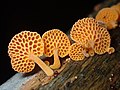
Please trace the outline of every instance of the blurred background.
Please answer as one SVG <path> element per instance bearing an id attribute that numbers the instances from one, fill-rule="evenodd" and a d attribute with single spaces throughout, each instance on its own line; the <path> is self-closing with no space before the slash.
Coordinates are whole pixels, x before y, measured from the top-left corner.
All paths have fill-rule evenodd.
<path id="1" fill-rule="evenodd" d="M 44 0 L 41 2 L 40 2 L 41 0 L 38 1 L 34 0 L 28 1 L 24 0 L 24 1 L 19 0 L 14 1 L 10 0 L 8 1 L 4 0 L 4 1 L 0 3 L 1 8 L 0 15 L 0 85 L 6 81 L 13 76 L 16 72 L 11 68 L 10 59 L 7 52 L 8 48 L 8 45 L 12 37 L 19 32 L 24 30 L 35 31 L 42 35 L 45 31 L 55 28 L 62 30 L 63 32 L 67 32 L 77 20 L 82 18 L 87 17 L 88 14 L 92 12 L 95 5 L 104 1 L 105 0 L 69 0 L 65 1 L 58 0 L 60 1 L 54 0 Z"/>

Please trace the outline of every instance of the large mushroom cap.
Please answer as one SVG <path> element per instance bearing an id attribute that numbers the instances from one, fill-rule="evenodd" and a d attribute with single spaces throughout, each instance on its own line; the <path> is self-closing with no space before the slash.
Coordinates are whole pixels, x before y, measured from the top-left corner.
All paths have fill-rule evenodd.
<path id="1" fill-rule="evenodd" d="M 76 42 L 81 44 L 84 48 L 94 47 L 94 41 L 98 38 L 97 35 L 97 30 L 98 30 L 100 26 L 98 22 L 93 18 L 89 18 L 91 17 L 87 18 L 89 17 L 81 19 L 80 19 L 76 22 L 75 23 L 72 27 L 72 28 L 70 32 L 71 39 Z"/>
<path id="2" fill-rule="evenodd" d="M 19 72 L 25 72 L 23 73 L 29 72 L 33 70 L 35 66 L 35 64 L 33 60 L 29 59 L 29 54 L 32 53 L 37 56 L 42 56 L 44 51 L 44 44 L 42 40 L 40 35 L 37 32 L 23 31 L 19 33 L 14 36 L 11 40 L 8 47 L 8 53 L 11 59 L 12 68 L 16 71 Z"/>
<path id="3" fill-rule="evenodd" d="M 108 33 L 107 28 L 103 27 L 98 21 L 93 18 L 84 18 L 82 19 L 77 21 L 73 26 L 70 32 L 70 35 L 72 39 L 73 40 L 78 43 L 82 45 L 82 47 L 87 49 L 89 50 L 87 50 L 91 57 L 92 55 L 93 57 L 94 53 L 95 50 L 95 53 L 100 54 L 102 54 L 106 52 L 111 53 L 115 52 L 114 51 L 113 49 L 110 49 L 111 40 L 109 32 Z"/>
<path id="4" fill-rule="evenodd" d="M 111 8 L 104 8 L 100 10 L 97 14 L 95 18 L 96 18 L 96 20 L 104 22 L 107 26 L 108 29 L 111 29 L 116 27 L 117 25 L 117 21 L 119 17 L 118 12 L 115 10 Z"/>
<path id="5" fill-rule="evenodd" d="M 67 35 L 58 29 L 53 29 L 51 30 L 50 30 L 44 33 L 42 37 L 42 38 L 44 42 L 44 54 L 48 57 L 52 57 L 50 56 L 54 55 L 54 63 L 51 65 L 49 66 L 53 69 L 57 69 L 60 68 L 61 64 L 59 59 L 59 55 L 60 57 L 64 57 L 68 55 L 69 53 L 70 41 Z"/>
<path id="6" fill-rule="evenodd" d="M 44 53 L 47 57 L 51 57 L 54 53 L 54 49 L 57 48 L 58 50 L 58 55 L 61 57 L 65 57 L 67 54 L 68 56 L 70 44 L 70 41 L 67 35 L 58 29 L 53 29 L 51 30 L 50 30 L 46 32 L 42 35 L 42 38 L 44 42 Z"/>
<path id="7" fill-rule="evenodd" d="M 72 60 L 76 61 L 83 60 L 85 57 L 83 53 L 84 51 L 84 49 L 80 44 L 74 43 L 70 46 L 70 50 L 69 55 Z"/>

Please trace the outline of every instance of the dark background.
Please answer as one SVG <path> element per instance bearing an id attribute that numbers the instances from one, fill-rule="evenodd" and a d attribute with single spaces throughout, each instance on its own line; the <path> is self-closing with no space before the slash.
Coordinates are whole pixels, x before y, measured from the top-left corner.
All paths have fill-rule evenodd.
<path id="1" fill-rule="evenodd" d="M 63 0 L 65 1 L 58 0 L 60 1 L 54 0 L 44 0 L 41 2 L 40 2 L 41 0 L 39 0 L 39 2 L 34 0 L 30 1 L 23 0 L 25 1 L 18 0 L 14 1 L 10 0 L 8 1 L 4 0 L 4 2 L 2 2 L 1 1 L 0 6 L 2 6 L 0 12 L 0 85 L 10 78 L 11 77 L 16 73 L 11 67 L 10 61 L 10 57 L 9 57 L 7 52 L 8 48 L 7 48 L 10 41 L 13 36 L 23 30 L 26 30 L 35 31 L 42 35 L 45 31 L 55 28 L 57 28 L 65 32 L 70 29 L 75 22 L 76 21 L 81 18 L 86 17 L 87 17 L 88 14 L 92 12 L 95 5 L 105 0 L 76 0 Z"/>

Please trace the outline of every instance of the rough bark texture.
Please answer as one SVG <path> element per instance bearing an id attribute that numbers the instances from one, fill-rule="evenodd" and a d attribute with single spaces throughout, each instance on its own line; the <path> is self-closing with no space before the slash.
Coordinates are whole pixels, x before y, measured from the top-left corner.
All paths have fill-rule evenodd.
<path id="1" fill-rule="evenodd" d="M 40 71 L 30 76 L 29 74 L 27 75 L 23 75 L 19 73 L 18 73 L 2 85 L 0 86 L 0 90 L 41 90 L 120 90 L 120 27 L 118 26 L 117 28 L 109 31 L 110 32 L 112 41 L 111 46 L 115 48 L 116 52 L 110 55 L 106 53 L 107 54 L 101 55 L 96 55 L 92 57 L 86 58 L 82 61 L 75 62 L 75 61 L 70 60 L 65 61 L 66 58 L 65 57 L 63 61 L 63 65 L 61 69 L 57 70 L 58 73 L 54 74 L 57 75 L 52 77 L 47 77 L 43 71 Z M 98 10 L 96 11 L 95 11 L 88 16 L 90 16 L 94 17 L 98 11 L 99 10 L 102 8 L 105 7 L 110 6 L 117 3 L 120 0 L 106 0 L 106 1 L 100 4 Z"/>

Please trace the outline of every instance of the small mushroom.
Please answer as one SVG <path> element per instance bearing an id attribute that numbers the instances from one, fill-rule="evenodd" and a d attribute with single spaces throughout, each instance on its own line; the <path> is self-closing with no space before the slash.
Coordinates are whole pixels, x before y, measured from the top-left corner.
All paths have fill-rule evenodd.
<path id="1" fill-rule="evenodd" d="M 101 21 L 105 23 L 107 26 L 108 31 L 109 30 L 117 27 L 118 26 L 117 23 L 119 16 L 118 12 L 115 10 L 111 8 L 107 8 L 109 7 L 105 8 L 104 8 L 100 10 L 97 14 L 95 18 L 96 18 L 96 20 L 100 21 L 101 23 Z"/>
<path id="2" fill-rule="evenodd" d="M 114 52 L 116 50 L 112 47 L 110 47 L 111 41 L 110 35 L 107 29 L 103 27 L 100 27 L 98 31 L 99 35 L 98 33 L 99 36 L 96 37 L 98 37 L 95 42 L 94 49 L 95 53 L 99 54 L 103 54 L 107 52 L 109 53 L 107 54 L 110 54 Z"/>
<path id="3" fill-rule="evenodd" d="M 30 72 L 34 69 L 35 65 L 35 63 L 38 64 L 41 68 L 48 76 L 52 76 L 53 74 L 53 70 L 40 59 L 39 57 L 43 55 L 44 49 L 44 45 L 43 40 L 42 40 L 40 35 L 37 32 L 23 31 L 19 33 L 14 36 L 11 40 L 8 47 L 8 53 L 11 59 L 11 64 L 13 69 L 18 72 L 26 73 Z"/>
<path id="4" fill-rule="evenodd" d="M 53 69 L 57 69 L 60 68 L 61 64 L 59 58 L 59 56 L 63 58 L 63 57 L 67 56 L 69 52 L 70 42 L 70 41 L 67 35 L 63 32 L 58 29 L 54 29 L 50 30 L 46 32 L 42 35 L 42 38 L 44 42 L 44 49 L 45 51 L 44 52 L 45 56 L 50 57 L 53 55 L 54 55 L 54 61 L 53 65 L 51 65 L 49 66 Z"/>
<path id="5" fill-rule="evenodd" d="M 88 50 L 89 54 L 92 54 L 89 56 L 93 56 L 94 54 L 94 49 L 93 51 L 94 47 L 95 41 L 98 37 L 97 36 L 99 27 L 101 27 L 101 25 L 93 18 L 88 17 L 86 18 L 80 19 L 76 22 L 75 23 L 72 28 L 70 32 L 70 35 L 71 39 L 77 43 L 81 44 L 83 48 L 89 49 Z"/>
<path id="6" fill-rule="evenodd" d="M 86 55 L 84 55 L 85 53 L 84 54 L 84 49 L 81 45 L 77 43 L 73 43 L 70 47 L 70 50 L 69 55 L 72 60 L 76 61 L 83 60 L 84 59 Z"/>

